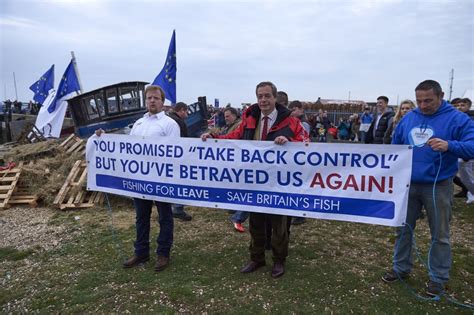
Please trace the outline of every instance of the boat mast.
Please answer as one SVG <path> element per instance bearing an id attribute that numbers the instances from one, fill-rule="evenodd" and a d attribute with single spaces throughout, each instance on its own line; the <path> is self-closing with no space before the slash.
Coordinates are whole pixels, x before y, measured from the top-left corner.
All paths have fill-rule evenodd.
<path id="1" fill-rule="evenodd" d="M 451 101 L 452 94 L 453 88 L 453 82 L 454 74 L 454 70 L 452 67 L 450 78 L 450 84 L 449 97 L 449 101 Z"/>
<path id="2" fill-rule="evenodd" d="M 15 90 L 15 94 L 16 100 L 18 100 L 17 89 L 16 81 L 15 72 L 13 72 L 14 86 Z"/>
<path id="3" fill-rule="evenodd" d="M 71 51 L 72 60 L 74 68 L 78 81 L 80 89 L 81 94 L 83 93 L 83 89 L 79 73 L 75 56 L 74 51 Z"/>

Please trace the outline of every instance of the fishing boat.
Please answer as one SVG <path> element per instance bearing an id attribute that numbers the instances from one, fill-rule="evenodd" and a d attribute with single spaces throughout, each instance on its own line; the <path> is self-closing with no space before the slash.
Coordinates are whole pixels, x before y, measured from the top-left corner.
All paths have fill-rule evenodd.
<path id="1" fill-rule="evenodd" d="M 107 132 L 123 133 L 127 133 L 127 127 L 143 116 L 146 111 L 145 96 L 144 91 L 148 82 L 140 81 L 131 81 L 129 82 L 123 82 L 107 86 L 84 93 L 68 100 L 68 107 L 75 126 L 75 133 L 80 137 L 85 138 L 91 136 L 99 127 Z M 188 116 L 186 123 L 188 127 L 188 131 L 191 137 L 198 137 L 207 127 L 207 110 L 206 97 L 199 97 L 198 102 L 188 105 Z"/>

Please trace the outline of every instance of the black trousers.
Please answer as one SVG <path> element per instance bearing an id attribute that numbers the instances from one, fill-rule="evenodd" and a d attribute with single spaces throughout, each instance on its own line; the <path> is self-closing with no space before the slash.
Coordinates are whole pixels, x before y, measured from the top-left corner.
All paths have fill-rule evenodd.
<path id="1" fill-rule="evenodd" d="M 265 262 L 266 222 L 267 221 L 271 222 L 272 232 L 271 236 L 272 256 L 273 262 L 284 263 L 288 254 L 288 247 L 289 243 L 287 221 L 287 216 L 277 215 L 272 215 L 250 212 L 249 228 L 251 237 L 250 248 L 249 247 L 251 260 L 257 262 Z"/>

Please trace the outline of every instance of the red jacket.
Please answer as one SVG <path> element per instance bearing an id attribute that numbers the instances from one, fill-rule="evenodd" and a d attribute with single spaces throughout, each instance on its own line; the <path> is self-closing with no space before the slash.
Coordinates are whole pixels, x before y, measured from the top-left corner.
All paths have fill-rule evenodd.
<path id="1" fill-rule="evenodd" d="M 266 140 L 268 141 L 272 141 L 279 136 L 285 136 L 290 141 L 294 142 L 309 141 L 308 134 L 304 129 L 299 119 L 295 117 L 291 117 L 291 111 L 282 105 L 276 104 L 277 113 L 277 117 L 275 122 L 269 131 Z M 214 135 L 214 137 L 221 139 L 233 139 L 254 140 L 255 132 L 259 119 L 260 121 L 261 112 L 258 104 L 254 104 L 247 109 L 242 115 L 242 121 L 237 129 L 226 135 L 219 135 L 221 136 Z"/>

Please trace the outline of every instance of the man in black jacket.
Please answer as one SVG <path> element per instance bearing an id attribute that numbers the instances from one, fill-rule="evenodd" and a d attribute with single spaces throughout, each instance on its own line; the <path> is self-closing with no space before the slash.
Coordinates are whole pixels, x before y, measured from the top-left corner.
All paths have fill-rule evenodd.
<path id="1" fill-rule="evenodd" d="M 180 130 L 181 137 L 188 137 L 188 132 L 187 127 L 185 121 L 188 115 L 188 109 L 186 104 L 182 102 L 178 102 L 173 108 L 171 112 L 167 115 L 171 118 L 176 121 L 179 126 Z M 184 211 L 184 205 L 174 204 L 172 205 L 173 217 L 180 219 L 184 221 L 188 221 L 192 220 L 192 216 Z"/>
<path id="2" fill-rule="evenodd" d="M 367 133 L 365 143 L 380 144 L 384 144 L 384 138 L 386 139 L 390 139 L 390 142 L 385 142 L 387 144 L 391 144 L 391 136 L 386 137 L 387 130 L 391 130 L 393 128 L 389 128 L 393 122 L 394 111 L 393 113 L 388 107 L 389 98 L 385 96 L 379 96 L 377 99 L 377 115 L 373 120 Z"/>
<path id="3" fill-rule="evenodd" d="M 188 137 L 188 132 L 187 127 L 185 121 L 188 115 L 188 111 L 187 106 L 184 102 L 178 102 L 173 108 L 171 112 L 167 115 L 171 118 L 177 122 L 180 128 L 181 137 Z"/>

